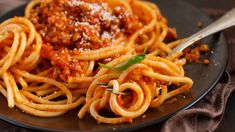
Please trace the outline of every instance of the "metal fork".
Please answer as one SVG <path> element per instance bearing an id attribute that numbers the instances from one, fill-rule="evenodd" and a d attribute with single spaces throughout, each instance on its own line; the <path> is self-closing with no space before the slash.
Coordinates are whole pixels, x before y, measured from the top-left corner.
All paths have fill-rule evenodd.
<path id="1" fill-rule="evenodd" d="M 197 41 L 210 35 L 225 29 L 230 27 L 235 26 L 235 8 L 234 8 L 228 12 L 220 18 L 203 29 L 198 32 L 194 34 L 186 40 L 186 41 L 179 45 L 171 51 L 168 55 L 169 56 L 176 52 L 181 52 L 186 48 L 193 44 Z"/>
<path id="2" fill-rule="evenodd" d="M 171 51 L 168 55 L 169 56 L 176 52 L 182 52 L 183 50 L 191 45 L 192 45 L 197 41 L 210 35 L 225 29 L 230 27 L 235 26 L 235 8 L 232 9 L 232 10 L 228 12 L 223 16 L 216 21 L 209 25 L 205 28 L 194 34 L 186 40 L 186 41 L 179 45 Z M 98 85 L 103 88 L 104 88 L 109 91 L 113 92 L 115 94 L 127 95 L 127 93 L 119 92 L 115 92 L 112 87 L 108 86 L 108 83 L 105 83 L 99 82 Z"/>
<path id="3" fill-rule="evenodd" d="M 98 85 L 102 88 L 104 88 L 109 91 L 115 94 L 120 95 L 130 95 L 130 93 L 118 92 L 113 91 L 113 87 L 112 86 L 108 86 L 108 83 L 98 82 L 97 85 Z"/>

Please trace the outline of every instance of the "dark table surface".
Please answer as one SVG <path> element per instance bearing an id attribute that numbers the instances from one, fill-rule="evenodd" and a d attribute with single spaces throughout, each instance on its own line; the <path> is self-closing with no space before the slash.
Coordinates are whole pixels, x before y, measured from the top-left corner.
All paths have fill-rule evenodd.
<path id="1" fill-rule="evenodd" d="M 235 0 L 185 0 L 198 8 L 214 19 L 218 18 L 219 14 L 222 14 L 230 9 L 235 7 Z M 235 132 L 235 93 L 232 93 L 227 103 L 225 113 L 223 119 L 216 132 Z M 0 0 L 0 14 L 9 10 L 19 5 L 20 4 L 25 3 L 23 2 L 27 0 Z M 3 121 L 0 121 L 0 131 L 3 132 L 29 132 L 34 130 L 28 130 L 10 124 Z M 164 122 L 162 123 L 150 126 L 135 131 L 139 132 L 160 131 L 161 127 Z M 230 38 L 231 39 L 227 42 L 230 44 L 235 43 L 235 28 L 231 28 L 231 29 L 225 31 L 225 36 Z M 235 73 L 232 74 L 232 82 L 235 82 Z"/>

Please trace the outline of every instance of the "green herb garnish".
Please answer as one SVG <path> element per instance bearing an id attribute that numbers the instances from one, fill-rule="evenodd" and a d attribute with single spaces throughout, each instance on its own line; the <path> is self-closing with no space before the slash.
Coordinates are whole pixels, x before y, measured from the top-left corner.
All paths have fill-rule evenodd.
<path id="1" fill-rule="evenodd" d="M 147 54 L 146 55 L 147 49 L 148 48 L 145 48 L 144 53 L 141 54 L 133 57 L 128 60 L 128 61 L 123 64 L 119 66 L 114 67 L 110 66 L 100 63 L 99 64 L 98 62 L 99 66 L 103 67 L 107 69 L 119 71 L 122 71 L 128 68 L 128 67 L 141 62 L 144 58 L 145 60 L 145 58 Z"/>

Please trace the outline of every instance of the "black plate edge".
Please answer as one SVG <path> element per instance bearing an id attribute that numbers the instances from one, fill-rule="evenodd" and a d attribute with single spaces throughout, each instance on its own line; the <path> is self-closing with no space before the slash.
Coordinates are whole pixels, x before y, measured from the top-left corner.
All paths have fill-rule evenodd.
<path id="1" fill-rule="evenodd" d="M 199 97 L 194 100 L 189 104 L 174 112 L 164 117 L 153 120 L 147 121 L 144 123 L 140 125 L 136 125 L 135 127 L 128 127 L 120 128 L 113 131 L 131 131 L 136 130 L 141 128 L 146 127 L 151 125 L 160 123 L 170 118 L 175 115 L 179 112 L 187 109 L 193 106 L 194 105 L 204 97 L 211 91 L 213 90 L 213 89 L 218 83 L 222 77 L 222 76 L 226 70 L 229 58 L 228 51 L 228 45 L 226 42 L 225 45 L 227 51 L 225 64 L 221 68 L 223 72 L 220 72 L 220 73 L 217 79 L 211 85 L 207 90 L 206 92 L 205 92 Z M 63 132 L 66 130 L 61 130 L 49 128 L 46 128 L 35 126 L 30 125 L 12 120 L 4 116 L 0 116 L 0 120 L 7 122 L 13 125 L 15 125 L 19 127 L 24 128 L 31 130 L 45 131 L 50 132 Z M 25 6 L 25 4 L 23 4 L 19 6 L 0 15 L 0 17 L 4 18 L 5 15 L 14 10 L 16 10 L 22 7 L 23 6 Z M 196 9 L 203 14 L 204 14 L 203 12 L 191 4 L 186 1 L 184 1 L 184 3 L 193 8 Z M 220 40 L 223 40 L 225 43 L 225 37 L 223 33 L 221 33 L 220 36 Z M 104 131 L 102 130 L 92 130 L 88 132 L 102 132 Z M 87 132 L 86 130 L 79 130 L 79 132 Z M 65 131 L 68 132 L 78 132 L 77 131 L 70 131 Z M 212 20 L 209 16 L 208 18 L 212 21 Z"/>

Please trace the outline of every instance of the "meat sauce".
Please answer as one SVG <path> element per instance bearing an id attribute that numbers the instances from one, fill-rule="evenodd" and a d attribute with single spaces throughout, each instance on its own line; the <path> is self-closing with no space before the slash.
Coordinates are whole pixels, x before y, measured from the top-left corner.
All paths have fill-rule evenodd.
<path id="1" fill-rule="evenodd" d="M 184 56 L 188 62 L 200 62 L 201 54 L 206 53 L 210 50 L 209 49 L 208 45 L 204 44 L 200 44 L 200 45 L 193 48 L 187 48 L 182 52 L 184 52 Z M 209 60 L 205 59 L 202 61 L 202 63 L 207 64 L 209 64 Z"/>
<path id="2" fill-rule="evenodd" d="M 43 42 L 41 53 L 41 57 L 50 60 L 52 66 L 59 70 L 61 79 L 66 80 L 68 76 L 75 76 L 83 74 L 83 66 L 85 62 L 74 60 L 70 56 L 76 51 L 82 52 L 91 50 L 95 50 L 101 48 L 109 46 L 115 43 L 115 40 L 121 36 L 127 36 L 133 33 L 139 29 L 143 26 L 138 17 L 132 14 L 132 13 L 120 6 L 118 6 L 113 9 L 112 10 L 104 0 L 53 0 L 49 3 L 43 3 L 39 6 L 32 10 L 30 19 L 35 26 L 36 29 L 40 34 L 42 36 Z"/>

